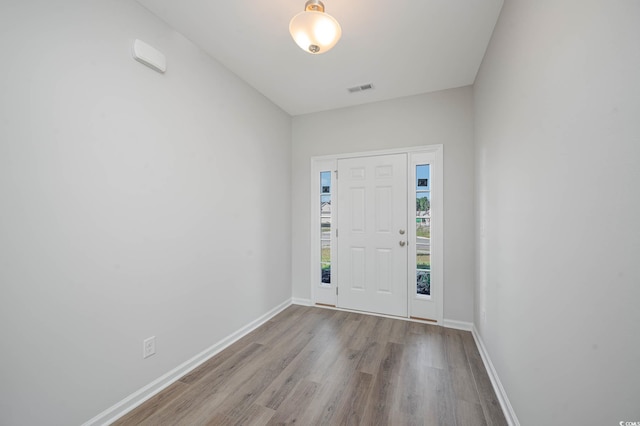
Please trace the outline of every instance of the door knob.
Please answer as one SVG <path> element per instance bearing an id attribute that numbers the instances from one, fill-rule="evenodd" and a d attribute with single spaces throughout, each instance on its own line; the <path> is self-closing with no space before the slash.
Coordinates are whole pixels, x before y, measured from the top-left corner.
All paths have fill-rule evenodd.
<path id="1" fill-rule="evenodd" d="M 399 230 L 399 234 L 402 235 L 406 234 L 405 233 L 405 231 L 406 230 L 403 229 Z"/>
<path id="2" fill-rule="evenodd" d="M 401 247 L 404 247 L 406 243 L 405 241 L 400 241 L 399 244 Z"/>

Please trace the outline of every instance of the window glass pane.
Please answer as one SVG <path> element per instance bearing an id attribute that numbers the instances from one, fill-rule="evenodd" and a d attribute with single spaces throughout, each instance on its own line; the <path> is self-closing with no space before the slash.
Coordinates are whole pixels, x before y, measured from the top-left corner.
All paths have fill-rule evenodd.
<path id="1" fill-rule="evenodd" d="M 430 273 L 431 269 L 430 258 L 430 238 L 417 236 L 417 249 L 416 264 L 417 276 L 416 274 L 417 282 L 417 294 L 430 295 Z M 428 234 L 430 234 L 430 227 L 422 227 L 423 231 Z"/>
<path id="2" fill-rule="evenodd" d="M 430 174 L 430 164 L 424 165 L 416 165 L 416 190 L 420 191 L 421 190 L 430 190 L 431 181 Z"/>
<path id="3" fill-rule="evenodd" d="M 330 216 L 331 214 L 331 196 L 321 196 L 321 215 L 324 216 Z"/>
<path id="4" fill-rule="evenodd" d="M 430 281 L 431 275 L 430 252 L 431 235 L 430 231 L 431 219 L 431 190 L 430 164 L 416 165 L 416 268 L 416 294 L 430 296 Z"/>
<path id="5" fill-rule="evenodd" d="M 431 240 L 430 235 L 430 226 L 425 224 L 426 218 L 416 218 L 416 281 L 417 285 L 416 290 L 418 294 L 425 295 L 430 295 L 430 273 L 431 269 L 430 258 L 430 244 Z"/>
<path id="6" fill-rule="evenodd" d="M 320 219 L 321 227 L 320 231 L 321 241 L 321 254 L 320 258 L 321 272 L 321 284 L 330 284 L 331 266 L 331 225 L 332 213 L 331 209 L 332 175 L 332 171 L 325 171 L 320 173 Z"/>
<path id="7" fill-rule="evenodd" d="M 320 193 L 323 194 L 330 194 L 331 192 L 331 172 L 327 171 L 328 172 L 321 172 L 321 184 Z"/>
<path id="8" fill-rule="evenodd" d="M 331 262 L 330 241 L 325 240 L 321 240 L 321 262 L 324 263 L 329 263 Z"/>
<path id="9" fill-rule="evenodd" d="M 330 241 L 321 240 L 321 282 L 324 284 L 330 284 L 331 256 Z"/>
<path id="10" fill-rule="evenodd" d="M 430 260 L 430 254 L 428 253 L 417 253 L 416 258 L 416 266 L 418 270 L 429 270 L 431 269 Z"/>
<path id="11" fill-rule="evenodd" d="M 321 218 L 321 239 L 323 239 L 330 240 L 331 236 L 331 218 Z"/>
<path id="12" fill-rule="evenodd" d="M 321 282 L 324 284 L 330 284 L 331 282 L 331 268 L 330 264 L 322 264 L 321 267 Z"/>
<path id="13" fill-rule="evenodd" d="M 428 218 L 422 218 L 418 217 L 416 220 L 416 234 L 418 247 L 417 245 L 418 252 L 421 248 L 421 243 L 425 243 L 424 239 L 430 239 L 431 236 L 430 231 L 430 227 L 429 223 Z"/>
<path id="14" fill-rule="evenodd" d="M 425 295 L 430 296 L 430 276 L 431 272 L 427 270 L 417 270 L 416 274 L 417 290 L 417 294 L 421 295 Z"/>
<path id="15" fill-rule="evenodd" d="M 416 216 L 419 218 L 430 218 L 430 209 L 431 203 L 430 196 L 431 196 L 430 192 L 416 192 Z"/>

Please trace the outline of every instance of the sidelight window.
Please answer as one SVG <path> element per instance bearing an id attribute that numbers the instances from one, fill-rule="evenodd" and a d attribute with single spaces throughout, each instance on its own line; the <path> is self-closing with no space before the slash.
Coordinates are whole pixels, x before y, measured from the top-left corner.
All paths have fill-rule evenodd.
<path id="1" fill-rule="evenodd" d="M 418 295 L 431 296 L 431 187 L 430 164 L 418 164 L 416 167 L 416 180 L 415 184 L 416 202 L 416 212 L 415 216 L 416 224 L 416 291 Z"/>
<path id="2" fill-rule="evenodd" d="M 321 279 L 322 284 L 327 285 L 331 284 L 331 237 L 332 229 L 331 225 L 332 217 L 331 213 L 332 191 L 331 171 L 323 171 L 320 175 L 320 237 L 321 253 L 320 257 Z"/>

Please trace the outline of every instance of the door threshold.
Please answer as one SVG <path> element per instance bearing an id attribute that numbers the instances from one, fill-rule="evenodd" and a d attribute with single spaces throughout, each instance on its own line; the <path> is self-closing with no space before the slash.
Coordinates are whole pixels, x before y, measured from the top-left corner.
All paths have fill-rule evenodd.
<path id="1" fill-rule="evenodd" d="M 437 320 L 423 318 L 410 316 L 406 317 L 402 316 L 397 316 L 373 312 L 356 310 L 352 309 L 338 307 L 334 305 L 319 303 L 315 303 L 315 307 L 323 309 L 327 309 L 340 311 L 360 314 L 381 317 L 385 318 L 401 320 L 411 322 L 422 323 L 422 324 L 426 323 L 431 325 L 442 326 Z"/>
<path id="2" fill-rule="evenodd" d="M 433 323 L 437 323 L 439 321 L 435 320 L 426 318 L 416 317 L 415 316 L 411 316 L 410 319 L 420 321 Z"/>

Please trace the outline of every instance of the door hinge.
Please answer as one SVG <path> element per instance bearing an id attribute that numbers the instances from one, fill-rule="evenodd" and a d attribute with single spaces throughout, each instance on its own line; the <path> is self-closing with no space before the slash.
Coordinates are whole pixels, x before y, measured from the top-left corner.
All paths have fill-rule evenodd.
<path id="1" fill-rule="evenodd" d="M 336 296 L 338 296 L 339 290 L 338 292 L 338 287 L 336 287 Z"/>
<path id="2" fill-rule="evenodd" d="M 335 170 L 336 179 L 338 179 L 338 170 Z"/>
<path id="3" fill-rule="evenodd" d="M 338 229 L 336 229 L 336 239 L 338 236 Z"/>

